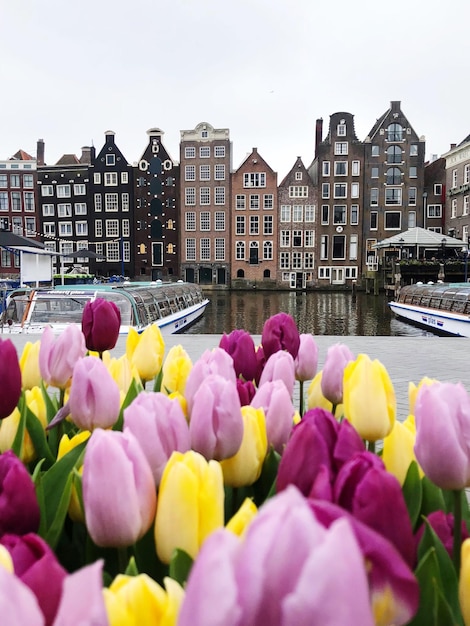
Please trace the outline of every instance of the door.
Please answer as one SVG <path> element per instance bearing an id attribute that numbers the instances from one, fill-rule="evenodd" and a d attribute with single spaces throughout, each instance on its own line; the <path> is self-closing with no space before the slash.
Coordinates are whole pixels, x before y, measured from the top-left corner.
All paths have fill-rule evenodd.
<path id="1" fill-rule="evenodd" d="M 290 275 L 290 287 L 291 289 L 295 289 L 296 287 L 296 274 L 295 272 L 291 272 Z"/>
<path id="2" fill-rule="evenodd" d="M 332 270 L 332 284 L 344 284 L 345 280 L 344 275 L 345 275 L 344 268 L 338 267 L 333 267 Z"/>

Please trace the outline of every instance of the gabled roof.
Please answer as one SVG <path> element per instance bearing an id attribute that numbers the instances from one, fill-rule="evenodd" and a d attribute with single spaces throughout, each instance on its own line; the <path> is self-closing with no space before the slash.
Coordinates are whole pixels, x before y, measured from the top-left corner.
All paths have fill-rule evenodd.
<path id="1" fill-rule="evenodd" d="M 413 246 L 426 247 L 438 249 L 443 245 L 443 240 L 445 240 L 445 248 L 461 248 L 467 245 L 464 241 L 432 231 L 420 227 L 416 227 L 400 233 L 379 242 L 372 247 L 377 248 L 390 248 L 404 246 Z"/>
<path id="2" fill-rule="evenodd" d="M 57 161 L 56 165 L 71 165 L 80 164 L 80 160 L 77 158 L 75 154 L 65 154 Z"/>
<path id="3" fill-rule="evenodd" d="M 0 231 L 0 247 L 22 248 L 24 247 L 29 248 L 33 248 L 44 249 L 44 244 L 32 239 L 21 236 L 9 231 Z"/>
<path id="4" fill-rule="evenodd" d="M 463 141 L 458 144 L 458 148 L 459 147 L 469 142 L 470 142 L 470 133 Z"/>
<path id="5" fill-rule="evenodd" d="M 265 160 L 258 152 L 256 147 L 254 147 L 251 152 L 252 153 L 247 154 L 246 158 L 243 160 L 239 167 L 236 171 L 237 171 L 243 167 L 249 160 L 250 159 L 252 159 L 254 164 L 257 160 L 258 161 L 262 162 L 270 171 L 271 173 L 275 173 L 274 171 Z"/>
<path id="6" fill-rule="evenodd" d="M 293 173 L 295 171 L 299 171 L 305 172 L 308 176 L 308 172 L 304 165 L 301 157 L 299 156 L 296 160 L 294 165 L 293 166 L 289 171 L 282 181 L 279 185 L 279 187 L 280 187 L 285 184 L 288 179 Z"/>
<path id="7" fill-rule="evenodd" d="M 12 160 L 19 160 L 23 161 L 28 160 L 34 160 L 34 157 L 33 157 L 26 152 L 20 149 L 9 159 Z"/>

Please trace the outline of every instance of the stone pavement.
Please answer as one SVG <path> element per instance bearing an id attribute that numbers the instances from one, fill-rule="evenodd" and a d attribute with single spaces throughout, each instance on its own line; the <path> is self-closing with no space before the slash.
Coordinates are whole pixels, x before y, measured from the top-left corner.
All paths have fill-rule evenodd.
<path id="1" fill-rule="evenodd" d="M 410 381 L 416 384 L 425 376 L 445 382 L 462 382 L 470 393 L 470 339 L 466 338 L 423 336 L 410 337 L 384 336 L 316 336 L 315 339 L 319 348 L 319 369 L 322 368 L 328 348 L 335 343 L 345 343 L 354 354 L 365 353 L 371 358 L 380 360 L 387 369 L 395 389 L 397 400 L 397 418 L 404 421 L 408 413 L 408 385 Z M 193 362 L 198 359 L 205 350 L 216 347 L 220 339 L 220 335 L 187 335 L 183 334 L 165 337 L 166 352 L 173 346 L 181 344 L 186 350 Z M 20 354 L 26 341 L 36 341 L 40 337 L 33 335 L 4 335 L 0 333 L 0 338 L 11 338 Z M 121 356 L 125 351 L 125 337 L 121 337 L 113 352 L 113 356 Z M 254 335 L 255 345 L 260 344 L 260 336 Z"/>

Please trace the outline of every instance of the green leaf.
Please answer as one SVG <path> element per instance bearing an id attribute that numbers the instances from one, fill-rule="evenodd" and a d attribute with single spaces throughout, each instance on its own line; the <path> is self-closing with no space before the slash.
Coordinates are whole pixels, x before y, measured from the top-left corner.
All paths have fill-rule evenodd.
<path id="1" fill-rule="evenodd" d="M 272 448 L 271 448 L 264 461 L 262 470 L 260 476 L 253 486 L 254 498 L 255 504 L 259 507 L 268 498 L 275 494 L 275 485 L 281 456 Z"/>
<path id="2" fill-rule="evenodd" d="M 435 619 L 436 589 L 436 581 L 439 581 L 439 566 L 434 548 L 430 548 L 420 561 L 415 573 L 420 589 L 420 602 L 418 611 L 414 618 L 409 622 L 408 626 L 442 626 L 442 624 L 437 623 Z"/>
<path id="3" fill-rule="evenodd" d="M 155 376 L 153 390 L 154 392 L 158 392 L 161 390 L 161 386 L 163 377 L 163 368 L 161 368 L 160 371 L 156 377 Z"/>
<path id="4" fill-rule="evenodd" d="M 121 431 L 123 427 L 123 414 L 124 410 L 128 407 L 143 389 L 143 386 L 133 378 L 129 386 L 129 388 L 125 397 L 117 420 L 113 427 L 113 430 Z"/>
<path id="5" fill-rule="evenodd" d="M 193 560 L 189 554 L 180 549 L 176 549 L 173 553 L 169 568 L 169 576 L 181 584 L 183 587 L 188 578 L 193 562 Z"/>
<path id="6" fill-rule="evenodd" d="M 24 439 L 24 435 L 26 426 L 26 412 L 27 406 L 26 404 L 24 391 L 22 391 L 20 399 L 18 405 L 18 409 L 20 413 L 20 418 L 18 424 L 17 430 L 11 448 L 12 450 L 18 458 L 22 458 L 22 452 Z"/>
<path id="7" fill-rule="evenodd" d="M 422 499 L 421 514 L 425 516 L 429 515 L 432 512 L 438 510 L 446 510 L 445 502 L 442 490 L 433 483 L 425 476 L 421 480 L 422 490 Z"/>
<path id="8" fill-rule="evenodd" d="M 157 556 L 154 533 L 154 528 L 153 525 L 140 540 L 134 544 L 133 549 L 137 567 L 139 572 L 148 574 L 150 576 L 160 584 L 163 584 L 163 580 L 165 576 L 168 576 L 168 566 L 160 561 Z"/>
<path id="9" fill-rule="evenodd" d="M 135 576 L 139 575 L 139 572 L 137 567 L 136 562 L 134 557 L 131 557 L 129 561 L 128 565 L 124 573 L 128 576 Z"/>
<path id="10" fill-rule="evenodd" d="M 38 457 L 45 460 L 48 466 L 52 465 L 55 461 L 55 457 L 53 456 L 48 444 L 44 427 L 36 415 L 27 407 L 25 402 L 26 420 L 26 427 Z"/>
<path id="11" fill-rule="evenodd" d="M 45 402 L 47 419 L 47 423 L 50 423 L 56 414 L 58 410 L 58 406 L 57 399 L 49 394 L 43 380 L 41 386 L 41 390 L 44 401 Z"/>
<path id="12" fill-rule="evenodd" d="M 73 474 L 70 472 L 64 485 L 58 505 L 55 511 L 55 515 L 46 531 L 44 538 L 51 548 L 55 549 L 61 535 L 70 502 L 73 478 Z"/>
<path id="13" fill-rule="evenodd" d="M 418 523 L 421 510 L 423 495 L 422 486 L 417 463 L 414 461 L 410 464 L 402 490 L 403 494 L 414 531 Z"/>

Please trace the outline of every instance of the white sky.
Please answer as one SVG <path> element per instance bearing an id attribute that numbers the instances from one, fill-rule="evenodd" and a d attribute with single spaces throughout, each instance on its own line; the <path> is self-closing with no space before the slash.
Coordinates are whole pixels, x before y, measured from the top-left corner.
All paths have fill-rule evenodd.
<path id="1" fill-rule="evenodd" d="M 93 144 L 99 151 L 104 143 L 106 129 L 116 132 L 116 143 L 130 163 L 138 161 L 147 144 L 147 129 L 159 126 L 165 133 L 162 141 L 173 159 L 179 160 L 180 131 L 205 121 L 217 128 L 229 128 L 233 149 L 233 168 L 237 168 L 254 146 L 282 180 L 300 155 L 307 167 L 314 157 L 315 119 L 323 117 L 326 135 L 330 115 L 339 111 L 354 113 L 357 137 L 363 140 L 377 119 L 388 109 L 391 100 L 401 100 L 402 109 L 419 136 L 426 136 L 426 158 L 446 152 L 452 143 L 460 143 L 470 132 L 470 71 L 470 0 L 395 0 L 389 3 L 376 0 L 127 0 L 0 0 L 0 159 L 8 158 L 21 148 L 35 156 L 37 138 L 45 139 L 47 164 L 55 163 L 64 153 L 81 154 L 81 147 Z"/>

